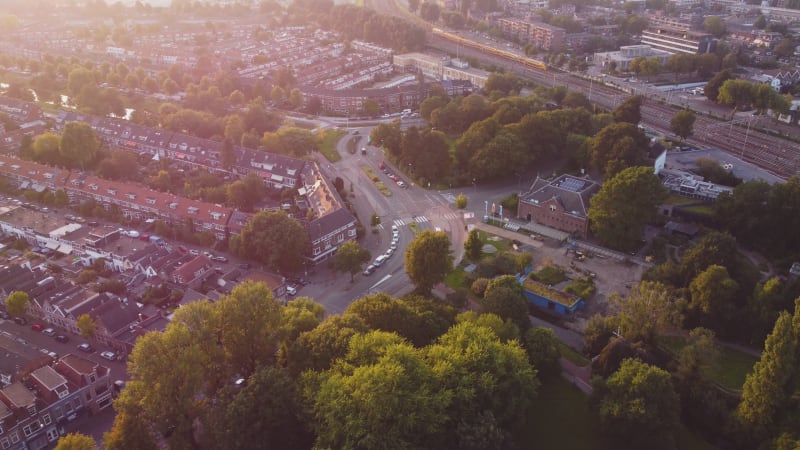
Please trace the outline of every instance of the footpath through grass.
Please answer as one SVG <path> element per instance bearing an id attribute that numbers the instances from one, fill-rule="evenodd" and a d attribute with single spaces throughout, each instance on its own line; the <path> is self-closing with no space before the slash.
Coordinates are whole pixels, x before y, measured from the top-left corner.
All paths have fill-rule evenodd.
<path id="1" fill-rule="evenodd" d="M 327 160 L 333 163 L 340 161 L 341 157 L 337 150 L 337 145 L 342 136 L 346 135 L 345 131 L 334 129 L 324 129 L 318 135 L 320 152 L 324 155 Z"/>
<path id="2" fill-rule="evenodd" d="M 728 389 L 740 391 L 742 388 L 747 375 L 752 369 L 755 363 L 759 359 L 755 356 L 723 345 L 718 344 L 719 358 L 716 364 L 710 368 L 708 375 L 711 380 Z M 658 342 L 676 355 L 687 343 L 686 338 L 679 336 L 663 336 L 658 338 Z"/>
<path id="3" fill-rule="evenodd" d="M 545 379 L 533 404 L 529 410 L 526 420 L 514 434 L 521 449 L 551 450 L 617 450 L 621 447 L 614 446 L 603 436 L 598 416 L 590 409 L 588 397 L 561 376 Z M 683 450 L 711 450 L 716 449 L 680 424 L 675 434 L 677 448 Z"/>

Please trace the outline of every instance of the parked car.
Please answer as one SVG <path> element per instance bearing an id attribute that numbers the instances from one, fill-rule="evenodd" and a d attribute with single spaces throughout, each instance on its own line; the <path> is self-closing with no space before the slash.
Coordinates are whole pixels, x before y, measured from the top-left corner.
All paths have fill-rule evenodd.
<path id="1" fill-rule="evenodd" d="M 405 183 L 401 180 L 402 181 L 397 181 L 396 184 L 401 188 L 405 188 L 407 187 Z"/>
<path id="2" fill-rule="evenodd" d="M 242 264 L 238 264 L 238 268 L 241 269 L 245 270 L 250 269 L 251 265 L 248 263 L 240 263 Z"/>
<path id="3" fill-rule="evenodd" d="M 38 323 L 34 323 L 31 325 L 31 329 L 34 331 L 41 332 L 44 328 L 44 326 L 42 324 Z"/>
<path id="4" fill-rule="evenodd" d="M 371 264 L 367 266 L 363 272 L 363 275 L 368 276 L 375 272 L 376 268 L 377 267 Z"/>
<path id="5" fill-rule="evenodd" d="M 69 338 L 68 336 L 59 334 L 53 338 L 58 342 L 63 343 L 67 343 L 69 342 Z"/>
<path id="6" fill-rule="evenodd" d="M 26 325 L 27 323 L 27 319 L 23 318 L 25 317 L 18 316 L 13 318 L 14 322 L 20 325 Z"/>
<path id="7" fill-rule="evenodd" d="M 214 261 L 221 262 L 228 262 L 228 258 L 227 258 L 223 256 L 212 256 L 210 259 Z"/>
<path id="8" fill-rule="evenodd" d="M 47 328 L 43 330 L 41 332 L 47 336 L 54 336 L 55 334 L 55 330 L 52 328 Z"/>
<path id="9" fill-rule="evenodd" d="M 188 253 L 194 256 L 199 256 L 200 254 L 199 250 L 194 249 L 190 249 Z"/>
<path id="10" fill-rule="evenodd" d="M 291 296 L 293 296 L 297 294 L 297 290 L 296 287 L 289 285 L 286 289 L 288 294 Z"/>
<path id="11" fill-rule="evenodd" d="M 86 353 L 92 353 L 96 350 L 89 343 L 85 342 L 83 343 L 82 343 L 77 346 L 78 350 L 79 350 Z"/>
<path id="12" fill-rule="evenodd" d="M 115 353 L 110 351 L 104 351 L 100 353 L 101 357 L 107 360 L 112 361 L 116 360 L 117 357 Z"/>

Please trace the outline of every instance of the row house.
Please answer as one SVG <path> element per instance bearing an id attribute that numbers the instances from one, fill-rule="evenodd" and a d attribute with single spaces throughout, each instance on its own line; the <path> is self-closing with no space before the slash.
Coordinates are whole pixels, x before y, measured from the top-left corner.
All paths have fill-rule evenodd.
<path id="1" fill-rule="evenodd" d="M 69 176 L 69 171 L 32 162 L 5 155 L 0 155 L 0 173 L 13 183 L 20 189 L 32 189 L 40 192 L 44 190 L 54 191 L 64 187 Z"/>
<path id="2" fill-rule="evenodd" d="M 234 173 L 241 175 L 246 175 L 250 173 L 255 173 L 264 180 L 266 186 L 271 188 L 278 189 L 288 188 L 293 189 L 300 185 L 300 175 L 305 166 L 311 163 L 306 161 L 281 155 L 248 149 L 243 149 L 239 153 L 233 169 Z"/>
<path id="3" fill-rule="evenodd" d="M 356 225 L 356 218 L 347 209 L 342 207 L 343 202 L 338 193 L 324 182 L 318 167 L 309 165 L 303 173 L 304 185 L 303 191 L 311 208 L 315 214 L 315 218 L 305 224 L 311 244 L 311 254 L 308 259 L 314 264 L 321 262 L 333 255 L 338 247 L 346 242 L 357 238 Z"/>
<path id="4" fill-rule="evenodd" d="M 4 113 L 16 123 L 21 124 L 42 120 L 44 117 L 43 110 L 33 103 L 20 100 L 12 97 L 0 96 L 0 112 Z"/>
<path id="5" fill-rule="evenodd" d="M 27 373 L 20 374 L 20 379 L 0 389 L 0 448 L 4 449 L 19 450 L 52 448 L 63 432 L 65 424 L 74 420 L 80 415 L 88 413 L 95 414 L 111 406 L 112 391 L 109 368 L 69 353 L 51 365 L 46 361 Z"/>
<path id="6" fill-rule="evenodd" d="M 304 104 L 308 104 L 312 98 L 318 98 L 324 111 L 346 114 L 360 114 L 363 110 L 364 101 L 373 100 L 380 104 L 382 111 L 392 111 L 417 107 L 427 96 L 427 90 L 423 91 L 416 85 L 409 86 L 398 86 L 390 88 L 360 90 L 362 89 L 351 89 L 337 90 L 317 88 L 304 88 Z"/>
<path id="7" fill-rule="evenodd" d="M 81 176 L 70 181 L 65 187 L 69 198 L 92 199 L 105 208 L 116 205 L 124 216 L 135 219 L 156 218 L 170 224 L 181 224 L 190 223 L 194 232 L 211 231 L 219 241 L 226 238 L 226 224 L 231 212 L 229 208 L 152 190 L 137 184 L 115 182 L 92 176 Z"/>
<path id="8" fill-rule="evenodd" d="M 199 255 L 190 261 L 182 265 L 172 272 L 171 279 L 173 283 L 193 289 L 199 288 L 202 284 L 214 271 L 211 261 L 204 255 Z"/>

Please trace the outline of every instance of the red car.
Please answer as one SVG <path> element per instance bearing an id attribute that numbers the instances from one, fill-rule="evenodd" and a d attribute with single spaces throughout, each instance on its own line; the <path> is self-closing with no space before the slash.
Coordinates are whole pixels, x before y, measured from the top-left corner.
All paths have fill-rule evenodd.
<path id="1" fill-rule="evenodd" d="M 31 329 L 35 331 L 40 332 L 44 329 L 43 325 L 38 323 L 35 323 L 31 325 Z"/>

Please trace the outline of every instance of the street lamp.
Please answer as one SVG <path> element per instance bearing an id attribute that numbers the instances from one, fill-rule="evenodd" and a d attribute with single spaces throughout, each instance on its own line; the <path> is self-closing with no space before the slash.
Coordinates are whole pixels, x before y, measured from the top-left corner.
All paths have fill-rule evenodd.
<path id="1" fill-rule="evenodd" d="M 473 180 L 474 192 L 477 193 L 477 189 L 476 180 L 474 177 Z"/>

